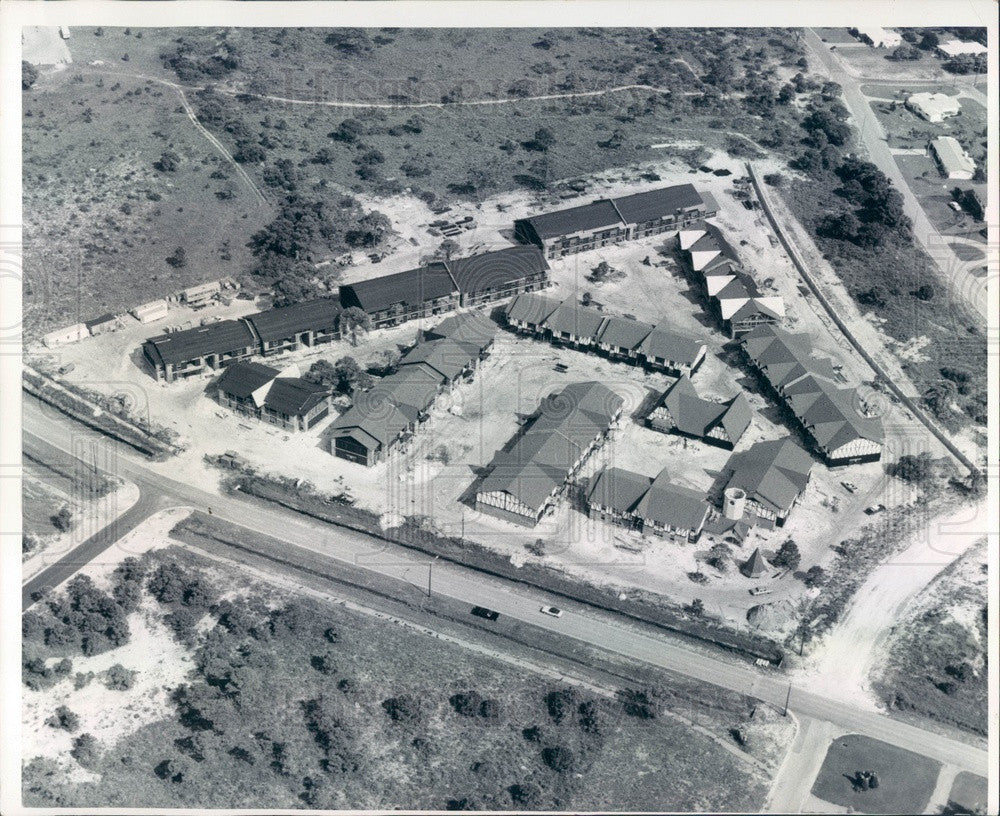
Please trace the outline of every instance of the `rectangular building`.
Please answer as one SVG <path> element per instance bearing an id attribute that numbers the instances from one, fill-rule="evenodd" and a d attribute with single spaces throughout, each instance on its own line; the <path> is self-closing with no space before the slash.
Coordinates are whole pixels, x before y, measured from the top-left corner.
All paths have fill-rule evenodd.
<path id="1" fill-rule="evenodd" d="M 196 308 L 198 308 L 206 305 L 218 297 L 221 291 L 221 282 L 217 280 L 195 285 L 182 291 L 181 296 L 182 301 L 187 305 Z"/>
<path id="2" fill-rule="evenodd" d="M 300 378 L 296 367 L 280 370 L 260 363 L 240 361 L 229 365 L 215 385 L 217 397 L 220 404 L 242 414 L 290 431 L 300 431 L 312 428 L 329 414 L 332 396 L 330 388 Z"/>
<path id="3" fill-rule="evenodd" d="M 396 326 L 409 320 L 428 317 L 454 310 L 460 303 L 459 289 L 444 262 L 434 262 L 418 268 L 340 286 L 340 301 L 343 308 L 358 307 L 370 316 L 373 328 Z"/>
<path id="4" fill-rule="evenodd" d="M 476 488 L 476 510 L 524 526 L 535 526 L 565 486 L 573 479 L 588 457 L 606 438 L 621 416 L 624 400 L 601 383 L 591 381 L 572 384 L 546 398 L 522 433 L 508 450 L 498 452 L 491 462 L 489 471 Z"/>
<path id="5" fill-rule="evenodd" d="M 134 308 L 131 313 L 142 323 L 147 323 L 162 319 L 167 317 L 169 308 L 166 300 L 158 300 L 143 304 Z"/>
<path id="6" fill-rule="evenodd" d="M 976 166 L 974 161 L 955 138 L 950 136 L 942 136 L 931 141 L 930 148 L 943 175 L 950 179 L 971 180 L 975 174 Z"/>
<path id="7" fill-rule="evenodd" d="M 86 324 L 82 323 L 76 323 L 61 329 L 55 330 L 48 333 L 43 336 L 42 341 L 46 347 L 50 347 L 77 342 L 89 336 L 90 332 Z"/>
<path id="8" fill-rule="evenodd" d="M 452 259 L 444 262 L 458 288 L 462 306 L 477 306 L 511 297 L 520 293 L 544 289 L 548 284 L 549 265 L 537 246 L 516 246 L 459 259 Z"/>
<path id="9" fill-rule="evenodd" d="M 259 341 L 247 322 L 241 320 L 226 320 L 186 330 L 153 337 L 143 343 L 143 354 L 152 367 L 156 379 L 171 382 L 180 377 L 186 377 L 221 368 L 239 360 L 244 360 L 258 353 Z"/>
<path id="10" fill-rule="evenodd" d="M 106 333 L 112 332 L 121 327 L 121 322 L 115 314 L 107 313 L 91 320 L 85 321 L 85 324 L 91 336 L 95 336 Z"/>
<path id="11" fill-rule="evenodd" d="M 246 319 L 255 331 L 260 343 L 260 353 L 265 357 L 331 342 L 339 338 L 339 317 L 341 310 L 338 300 L 334 298 L 320 298 L 249 315 Z"/>
<path id="12" fill-rule="evenodd" d="M 709 211 L 709 205 L 691 184 L 683 184 L 612 199 L 599 199 L 588 204 L 516 220 L 514 226 L 517 239 L 526 244 L 534 244 L 550 259 L 676 230 L 699 219 L 716 214 Z"/>
<path id="13" fill-rule="evenodd" d="M 731 456 L 725 468 L 724 516 L 733 521 L 743 520 L 750 524 L 782 525 L 808 485 L 813 463 L 809 454 L 788 438 L 757 443 L 744 452 Z"/>

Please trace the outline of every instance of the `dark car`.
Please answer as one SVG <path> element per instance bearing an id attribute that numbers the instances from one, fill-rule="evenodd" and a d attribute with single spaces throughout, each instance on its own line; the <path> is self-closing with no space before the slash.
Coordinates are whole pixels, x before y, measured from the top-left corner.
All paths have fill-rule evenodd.
<path id="1" fill-rule="evenodd" d="M 471 609 L 471 614 L 492 621 L 496 621 L 499 616 L 499 612 L 480 606 L 476 606 Z"/>

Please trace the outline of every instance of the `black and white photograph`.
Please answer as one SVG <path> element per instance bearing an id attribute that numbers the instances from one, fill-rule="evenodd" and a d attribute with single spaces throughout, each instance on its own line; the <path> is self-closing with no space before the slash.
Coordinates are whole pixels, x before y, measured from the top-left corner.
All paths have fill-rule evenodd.
<path id="1" fill-rule="evenodd" d="M 997 3 L 566 1 L 285 2 L 6 0 L 1 8 L 0 435 L 3 610 L 0 810 L 7 814 L 363 812 L 997 814 L 998 407 Z"/>

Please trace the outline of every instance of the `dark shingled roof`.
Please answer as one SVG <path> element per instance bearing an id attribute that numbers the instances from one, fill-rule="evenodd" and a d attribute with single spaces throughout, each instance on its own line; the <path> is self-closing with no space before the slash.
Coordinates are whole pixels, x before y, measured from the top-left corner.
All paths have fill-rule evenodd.
<path id="1" fill-rule="evenodd" d="M 107 313 L 100 316 L 84 322 L 87 328 L 89 329 L 102 324 L 114 321 L 116 318 L 115 314 Z"/>
<path id="2" fill-rule="evenodd" d="M 731 457 L 726 467 L 732 472 L 726 487 L 743 489 L 751 499 L 778 513 L 787 512 L 808 483 L 813 462 L 810 456 L 788 437 L 783 439 L 757 443 L 747 450 Z"/>
<path id="3" fill-rule="evenodd" d="M 691 184 L 680 184 L 614 199 L 615 205 L 627 223 L 643 223 L 658 220 L 665 215 L 672 215 L 680 211 L 702 206 L 703 198 Z"/>
<path id="4" fill-rule="evenodd" d="M 251 330 L 243 321 L 225 320 L 199 327 L 151 338 L 145 342 L 145 346 L 165 364 L 178 364 L 212 354 L 225 354 L 256 345 L 256 339 Z"/>
<path id="5" fill-rule="evenodd" d="M 497 327 L 495 323 L 480 312 L 467 312 L 447 317 L 434 327 L 424 331 L 424 339 L 429 340 L 449 338 L 459 342 L 471 344 L 482 350 L 490 346 L 495 338 Z"/>
<path id="6" fill-rule="evenodd" d="M 272 383 L 265 397 L 264 404 L 270 410 L 290 416 L 300 416 L 305 414 L 317 405 L 325 400 L 330 391 L 327 387 L 298 378 L 277 377 Z"/>
<path id="7" fill-rule="evenodd" d="M 474 295 L 482 291 L 506 285 L 528 277 L 535 276 L 548 271 L 549 266 L 539 248 L 534 245 L 520 245 L 459 259 L 450 260 L 445 263 L 462 293 Z"/>
<path id="8" fill-rule="evenodd" d="M 338 315 L 341 310 L 339 302 L 333 298 L 320 298 L 249 315 L 246 319 L 251 323 L 262 341 L 272 342 L 290 338 L 297 334 L 311 330 L 316 331 L 327 331 L 336 329 Z"/>
<path id="9" fill-rule="evenodd" d="M 704 494 L 693 489 L 672 483 L 668 480 L 666 468 L 657 476 L 636 508 L 636 514 L 646 520 L 683 530 L 699 530 L 710 510 Z"/>
<path id="10" fill-rule="evenodd" d="M 653 480 L 649 477 L 616 467 L 602 469 L 588 493 L 588 502 L 609 508 L 621 513 L 628 513 L 633 511 L 640 500 L 648 490 Z"/>
<path id="11" fill-rule="evenodd" d="M 683 433 L 701 437 L 707 436 L 710 430 L 718 425 L 722 426 L 731 441 L 737 442 L 751 422 L 752 410 L 743 392 L 723 403 L 714 402 L 700 398 L 688 376 L 682 376 L 663 393 L 660 402 L 670 414 L 677 429 Z"/>
<path id="12" fill-rule="evenodd" d="M 560 306 L 561 300 L 534 293 L 521 293 L 506 307 L 505 312 L 508 320 L 524 322 L 535 325 L 539 325 Z"/>
<path id="13" fill-rule="evenodd" d="M 344 295 L 354 295 L 363 310 L 369 313 L 378 312 L 398 303 L 404 303 L 409 307 L 416 307 L 429 300 L 456 293 L 457 288 L 451 275 L 444 263 L 436 262 L 419 268 L 344 285 L 340 287 L 342 305 L 353 305 Z"/>
<path id="14" fill-rule="evenodd" d="M 479 349 L 476 345 L 445 338 L 440 340 L 420 343 L 405 354 L 399 364 L 400 370 L 417 365 L 425 366 L 439 373 L 443 379 L 452 380 L 473 360 L 478 357 Z"/>
<path id="15" fill-rule="evenodd" d="M 555 333 L 569 333 L 582 338 L 595 338 L 599 328 L 604 320 L 604 316 L 596 310 L 581 306 L 570 300 L 565 300 L 545 321 L 545 327 Z"/>
<path id="16" fill-rule="evenodd" d="M 621 226 L 622 222 L 620 215 L 611 201 L 605 199 L 567 209 L 536 215 L 522 220 L 529 222 L 541 239 L 594 230 L 603 227 Z"/>
<path id="17" fill-rule="evenodd" d="M 239 361 L 229 365 L 216 383 L 216 387 L 227 394 L 240 399 L 246 399 L 255 391 L 275 378 L 279 374 L 279 370 L 270 366 L 254 362 Z"/>
<path id="18" fill-rule="evenodd" d="M 639 346 L 640 351 L 648 357 L 655 357 L 683 364 L 693 365 L 704 348 L 704 343 L 689 336 L 677 333 L 667 328 L 665 323 L 661 323 L 652 330 Z"/>
<path id="19" fill-rule="evenodd" d="M 654 327 L 649 324 L 632 319 L 618 316 L 609 316 L 601 328 L 597 338 L 599 343 L 608 344 L 615 347 L 632 349 L 636 347 L 647 337 Z"/>

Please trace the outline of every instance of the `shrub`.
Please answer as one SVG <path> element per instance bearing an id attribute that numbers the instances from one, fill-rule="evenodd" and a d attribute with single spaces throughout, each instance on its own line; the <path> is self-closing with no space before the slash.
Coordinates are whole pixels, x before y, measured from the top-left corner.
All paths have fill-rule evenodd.
<path id="1" fill-rule="evenodd" d="M 99 757 L 99 745 L 97 740 L 90 733 L 84 733 L 74 739 L 70 754 L 82 767 L 92 767 L 96 764 Z"/>
<path id="2" fill-rule="evenodd" d="M 72 732 L 77 730 L 79 726 L 79 717 L 64 704 L 58 707 L 53 715 L 46 719 L 46 725 L 52 728 Z"/>
<path id="3" fill-rule="evenodd" d="M 127 690 L 133 687 L 138 672 L 127 669 L 120 664 L 115 664 L 107 670 L 103 681 L 105 686 L 109 689 L 114 690 Z"/>
<path id="4" fill-rule="evenodd" d="M 175 172 L 180 163 L 180 156 L 174 151 L 167 150 L 162 153 L 160 158 L 154 164 L 155 169 L 164 172 Z"/>
<path id="5" fill-rule="evenodd" d="M 382 708 L 394 722 L 414 722 L 419 720 L 421 715 L 419 700 L 410 695 L 403 695 L 395 697 L 389 698 L 381 703 Z"/>
<path id="6" fill-rule="evenodd" d="M 472 691 L 456 693 L 449 698 L 449 703 L 457 714 L 468 717 L 474 717 L 480 713 L 483 700 L 477 691 Z"/>
<path id="7" fill-rule="evenodd" d="M 563 720 L 565 716 L 571 712 L 576 704 L 576 692 L 572 689 L 561 689 L 549 692 L 546 696 L 545 701 L 547 710 L 550 717 L 554 722 L 558 724 Z"/>
<path id="8" fill-rule="evenodd" d="M 571 749 L 561 746 L 551 746 L 543 749 L 542 754 L 543 762 L 550 768 L 557 773 L 571 773 L 575 765 L 575 757 Z"/>
<path id="9" fill-rule="evenodd" d="M 651 690 L 622 689 L 617 692 L 616 697 L 622 705 L 626 715 L 643 719 L 655 719 L 658 712 L 658 706 L 655 692 Z"/>
<path id="10" fill-rule="evenodd" d="M 801 555 L 798 547 L 792 539 L 788 539 L 780 546 L 771 563 L 775 566 L 786 568 L 792 570 L 796 570 L 801 561 Z"/>

